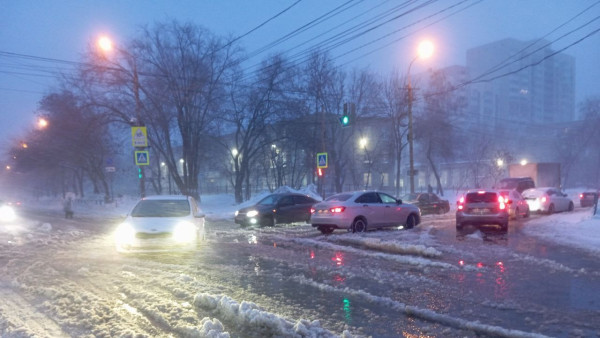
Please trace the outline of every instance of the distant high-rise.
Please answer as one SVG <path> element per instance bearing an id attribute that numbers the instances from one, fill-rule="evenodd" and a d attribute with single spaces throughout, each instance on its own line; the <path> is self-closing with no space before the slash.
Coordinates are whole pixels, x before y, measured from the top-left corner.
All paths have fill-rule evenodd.
<path id="1" fill-rule="evenodd" d="M 507 128 L 540 124 L 573 121 L 575 117 L 575 61 L 573 57 L 562 53 L 550 56 L 556 52 L 550 48 L 548 41 L 521 41 L 513 39 L 505 39 L 468 50 L 466 63 L 469 79 L 476 81 L 469 86 L 468 118 L 475 126 L 492 129 Z"/>

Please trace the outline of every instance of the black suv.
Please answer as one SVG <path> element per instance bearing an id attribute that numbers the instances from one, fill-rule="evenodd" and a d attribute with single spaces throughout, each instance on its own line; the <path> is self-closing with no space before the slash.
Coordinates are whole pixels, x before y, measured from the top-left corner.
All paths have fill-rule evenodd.
<path id="1" fill-rule="evenodd" d="M 533 179 L 530 177 L 514 177 L 512 178 L 505 178 L 500 181 L 496 189 L 517 190 L 520 194 L 525 190 L 532 188 L 536 188 Z"/>

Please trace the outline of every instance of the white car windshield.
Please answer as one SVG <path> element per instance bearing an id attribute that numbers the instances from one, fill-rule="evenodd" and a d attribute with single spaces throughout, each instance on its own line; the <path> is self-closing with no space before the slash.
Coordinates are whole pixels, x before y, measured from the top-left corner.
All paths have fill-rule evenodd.
<path id="1" fill-rule="evenodd" d="M 190 214 L 190 207 L 187 200 L 141 200 L 135 207 L 131 213 L 131 217 L 182 217 Z"/>

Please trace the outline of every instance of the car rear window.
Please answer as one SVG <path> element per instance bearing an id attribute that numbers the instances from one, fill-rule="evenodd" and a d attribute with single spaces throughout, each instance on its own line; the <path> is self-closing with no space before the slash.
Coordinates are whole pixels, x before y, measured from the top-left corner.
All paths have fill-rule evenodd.
<path id="1" fill-rule="evenodd" d="M 545 192 L 544 190 L 534 189 L 529 189 L 525 191 L 522 194 L 524 198 L 537 198 L 542 196 L 546 193 Z"/>
<path id="2" fill-rule="evenodd" d="M 473 193 L 468 193 L 466 196 L 466 203 L 490 203 L 497 202 L 498 198 L 496 192 L 486 192 L 482 193 L 476 192 L 471 192 Z"/>
<path id="3" fill-rule="evenodd" d="M 353 195 L 351 194 L 335 194 L 337 195 L 333 195 L 327 198 L 325 201 L 337 201 L 342 202 L 347 200 Z"/>
<path id="4" fill-rule="evenodd" d="M 190 214 L 190 206 L 187 200 L 141 200 L 131 212 L 131 217 L 182 217 Z"/>

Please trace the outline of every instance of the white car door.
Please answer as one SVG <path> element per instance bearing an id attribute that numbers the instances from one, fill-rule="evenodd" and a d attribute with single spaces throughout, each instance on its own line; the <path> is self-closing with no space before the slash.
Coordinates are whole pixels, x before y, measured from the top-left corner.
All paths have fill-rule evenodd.
<path id="1" fill-rule="evenodd" d="M 408 214 L 405 208 L 398 204 L 395 198 L 387 194 L 383 193 L 378 193 L 385 207 L 385 218 L 384 222 L 386 226 L 397 226 L 401 224 L 405 224 Z"/>
<path id="2" fill-rule="evenodd" d="M 385 219 L 385 207 L 376 192 L 365 192 L 364 194 L 358 197 L 355 201 L 358 214 L 363 215 L 367 220 L 367 226 L 370 228 L 374 228 L 381 227 L 383 222 Z"/>

